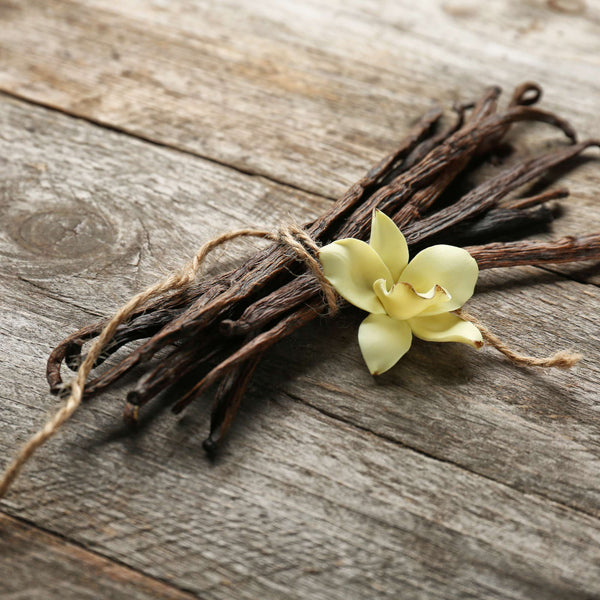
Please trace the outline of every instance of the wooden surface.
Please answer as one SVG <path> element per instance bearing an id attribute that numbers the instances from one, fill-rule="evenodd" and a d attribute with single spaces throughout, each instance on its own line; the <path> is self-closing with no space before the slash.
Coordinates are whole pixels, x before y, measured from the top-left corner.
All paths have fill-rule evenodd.
<path id="1" fill-rule="evenodd" d="M 207 599 L 302 598 L 600 598 L 600 351 L 598 265 L 549 270 L 527 268 L 483 273 L 469 310 L 528 352 L 545 355 L 549 349 L 575 347 L 587 357 L 572 373 L 515 369 L 491 350 L 420 343 L 389 373 L 374 381 L 363 366 L 356 341 L 357 311 L 308 326 L 265 358 L 221 457 L 211 464 L 202 453 L 208 398 L 177 419 L 158 404 L 150 407 L 142 427 L 132 436 L 119 423 L 125 387 L 88 402 L 59 436 L 41 450 L 0 505 L 0 598 L 203 598 Z M 546 88 L 545 104 L 570 119 L 582 134 L 600 136 L 600 3 L 589 0 L 470 1 L 194 2 L 5 1 L 0 2 L 0 96 L 0 450 L 3 464 L 57 406 L 44 381 L 45 359 L 53 346 L 74 329 L 111 312 L 128 297 L 184 261 L 207 237 L 241 225 L 271 226 L 290 218 L 304 220 L 317 214 L 399 140 L 415 118 L 433 104 L 471 98 L 492 82 L 509 89 L 523 80 L 536 80 Z M 600 229 L 600 162 L 588 159 L 562 175 L 573 194 L 553 235 Z M 545 125 L 522 130 L 525 150 L 538 149 L 558 136 Z M 241 244 L 231 254 L 243 257 L 252 247 Z"/>

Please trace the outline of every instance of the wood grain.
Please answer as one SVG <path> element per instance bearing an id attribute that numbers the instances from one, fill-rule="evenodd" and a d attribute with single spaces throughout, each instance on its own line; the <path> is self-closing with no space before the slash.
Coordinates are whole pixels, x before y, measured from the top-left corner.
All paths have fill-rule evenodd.
<path id="1" fill-rule="evenodd" d="M 598 414 L 600 289 L 582 282 L 600 282 L 597 265 L 568 267 L 569 279 L 534 268 L 484 273 L 469 310 L 518 348 L 537 355 L 573 346 L 587 357 L 573 372 L 518 370 L 492 351 L 417 342 L 395 370 L 375 380 L 365 370 L 356 342 L 359 311 L 315 323 L 276 348 L 262 363 L 223 454 L 211 464 L 200 447 L 208 426 L 206 398 L 177 419 L 165 410 L 168 398 L 149 406 L 137 431 L 119 424 L 125 386 L 85 404 L 65 430 L 38 453 L 0 509 L 0 593 L 10 598 L 148 597 L 221 599 L 506 598 L 600 598 L 600 428 Z M 68 332 L 110 312 L 131 295 L 186 260 L 203 240 L 236 226 L 270 227 L 291 219 L 303 221 L 317 214 L 399 140 L 412 122 L 436 101 L 446 105 L 478 95 L 485 84 L 500 83 L 507 91 L 524 79 L 534 79 L 546 88 L 545 105 L 567 117 L 584 136 L 599 136 L 600 5 L 590 0 L 383 2 L 379 0 L 220 2 L 1 0 L 0 7 L 0 267 L 0 453 L 3 463 L 56 406 L 42 377 L 48 352 Z M 554 236 L 600 229 L 598 161 L 586 160 L 561 176 L 573 194 Z M 559 140 L 545 125 L 519 130 L 519 152 L 535 152 Z M 252 250 L 254 244 L 233 247 L 209 268 L 229 265 Z"/>
<path id="2" fill-rule="evenodd" d="M 517 368 L 489 347 L 477 353 L 458 346 L 415 342 L 408 356 L 388 374 L 373 380 L 364 369 L 355 336 L 362 315 L 348 316 L 347 326 L 330 324 L 300 332 L 293 344 L 295 350 L 292 373 L 296 373 L 300 362 L 301 374 L 286 381 L 285 391 L 338 418 L 379 435 L 529 493 L 541 495 L 600 517 L 600 490 L 591 483 L 600 469 L 600 428 L 597 423 L 597 383 L 600 379 L 599 367 L 600 335 L 596 318 L 600 295 L 595 287 L 564 281 L 532 269 L 517 269 L 496 273 L 482 272 L 476 294 L 466 307 L 513 347 L 535 356 L 546 356 L 560 349 L 578 349 L 586 359 L 572 371 Z M 340 363 L 339 354 L 347 361 L 340 377 L 331 374 Z M 283 359 L 278 370 L 284 377 L 287 369 Z M 292 350 L 284 356 L 289 360 Z"/>
<path id="3" fill-rule="evenodd" d="M 199 431 L 207 426 L 203 411 L 193 410 L 177 425 L 173 419 L 154 419 L 133 436 L 116 425 L 121 408 L 114 393 L 82 409 L 61 437 L 48 445 L 30 467 L 4 505 L 4 510 L 30 518 L 100 553 L 207 598 L 324 598 L 405 597 L 586 598 L 598 593 L 600 528 L 597 519 L 533 494 L 526 494 L 441 460 L 424 455 L 316 412 L 303 402 L 292 401 L 271 386 L 257 387 L 229 445 L 218 463 L 212 466 L 203 456 Z M 7 451 L 6 440 L 24 439 L 23 421 L 38 422 L 53 403 L 44 392 L 42 383 L 18 386 L 19 396 L 2 393 L 3 417 L 2 453 Z M 35 318 L 42 340 L 61 327 L 54 319 Z M 43 361 L 44 341 L 31 350 L 25 369 Z M 462 444 L 468 446 L 474 432 L 463 427 Z M 50 308 L 42 295 L 33 298 L 45 313 Z M 27 319 L 16 307 L 11 312 L 20 324 Z M 23 323 L 16 336 L 31 339 Z M 270 373 L 277 365 L 267 361 L 263 368 Z"/>
<path id="4" fill-rule="evenodd" d="M 132 0 L 116 3 L 88 0 L 81 2 L 3 2 L 0 21 L 4 34 L 0 40 L 0 90 L 163 144 L 331 198 L 339 195 L 381 156 L 392 150 L 407 126 L 436 102 L 446 106 L 478 96 L 485 85 L 502 84 L 508 93 L 521 81 L 534 78 L 546 88 L 546 105 L 569 119 L 583 136 L 600 136 L 595 116 L 600 112 L 598 65 L 595 55 L 600 55 L 600 15 L 598 3 L 493 0 L 480 6 L 469 0 L 436 0 L 415 5 L 408 0 L 391 3 L 361 0 L 328 3 L 327 8 L 315 0 L 299 3 L 266 1 L 247 3 L 169 1 L 169 6 Z M 577 234 L 600 221 L 595 191 L 600 187 L 598 164 L 583 159 L 574 172 L 565 171 L 561 180 L 572 192 L 564 215 L 553 227 L 555 237 Z M 537 152 L 559 137 L 545 126 L 519 128 L 519 153 Z M 586 280 L 600 284 L 598 273 L 585 273 Z M 573 274 L 573 268 L 560 267 L 559 272 Z"/>
<path id="5" fill-rule="evenodd" d="M 124 566 L 85 550 L 59 537 L 40 530 L 22 521 L 0 514 L 0 555 L 4 558 L 0 564 L 0 593 L 5 600 L 62 598 L 66 600 L 78 600 L 108 598 L 117 600 L 128 599 L 192 600 L 195 596 L 179 590 L 160 581 L 152 579 Z"/>
<path id="6" fill-rule="evenodd" d="M 245 172 L 257 173 L 325 196 L 336 197 L 381 155 L 391 150 L 410 120 L 415 119 L 437 100 L 447 105 L 479 95 L 483 85 L 499 84 L 509 90 L 522 81 L 534 78 L 547 89 L 548 106 L 572 120 L 578 130 L 597 134 L 600 91 L 597 58 L 600 54 L 600 7 L 597 2 L 579 2 L 581 10 L 561 12 L 556 2 L 494 0 L 481 4 L 467 0 L 435 0 L 428 2 L 363 0 L 323 2 L 280 2 L 275 0 L 247 3 L 173 0 L 167 5 L 134 0 L 118 1 L 55 1 L 3 2 L 0 89 L 231 165 Z M 582 201 L 593 203 L 589 184 Z M 536 128 L 535 140 L 545 136 L 543 128 Z M 598 187 L 598 173 L 588 175 Z"/>
<path id="7" fill-rule="evenodd" d="M 105 137 L 101 130 L 50 112 L 4 99 L 0 106 L 3 179 L 0 199 L 0 218 L 3 224 L 0 240 L 0 250 L 3 256 L 0 272 L 32 282 L 76 304 L 89 300 L 91 309 L 97 314 L 106 314 L 132 293 L 186 262 L 201 244 L 215 235 L 235 227 L 252 226 L 264 228 L 275 227 L 282 221 L 306 221 L 323 211 L 330 203 L 325 199 L 284 188 L 259 177 L 246 177 L 229 169 L 119 135 Z M 228 248 L 233 260 L 252 252 L 258 242 L 241 242 Z M 74 277 L 84 282 L 83 288 L 72 290 Z M 127 152 L 115 152 L 123 142 Z"/>
<path id="8" fill-rule="evenodd" d="M 221 458 L 211 465 L 200 446 L 208 424 L 205 405 L 192 406 L 182 419 L 169 418 L 160 402 L 151 406 L 138 432 L 125 429 L 119 421 L 125 388 L 86 403 L 62 434 L 42 449 L 2 505 L 3 511 L 29 520 L 95 552 L 205 598 L 463 598 L 587 598 L 600 594 L 600 498 L 596 474 L 600 466 L 596 406 L 599 289 L 534 270 L 521 269 L 484 279 L 472 310 L 535 353 L 574 344 L 590 357 L 576 372 L 535 374 L 516 370 L 495 356 L 449 345 L 418 344 L 390 376 L 373 381 L 362 365 L 356 344 L 357 313 L 318 324 L 277 349 L 263 362 L 240 419 Z M 325 200 L 306 195 L 289 205 L 287 189 L 169 149 L 156 147 L 54 112 L 5 99 L 2 103 L 3 208 L 0 330 L 3 356 L 12 357 L 0 365 L 0 453 L 8 456 L 57 402 L 47 394 L 43 374 L 47 352 L 70 328 L 88 322 L 94 313 L 105 313 L 197 245 L 197 232 L 211 234 L 216 226 L 209 216 L 219 215 L 219 229 L 240 225 L 255 211 L 275 223 L 289 210 L 317 210 Z"/>

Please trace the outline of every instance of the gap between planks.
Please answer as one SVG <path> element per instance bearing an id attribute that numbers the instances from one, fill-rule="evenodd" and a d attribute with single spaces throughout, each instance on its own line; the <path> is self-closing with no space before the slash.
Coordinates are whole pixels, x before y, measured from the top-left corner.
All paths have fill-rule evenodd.
<path id="1" fill-rule="evenodd" d="M 50 550 L 57 547 L 64 551 L 75 561 L 81 563 L 81 567 L 96 570 L 98 574 L 104 574 L 110 579 L 135 585 L 157 598 L 168 598 L 174 600 L 198 600 L 197 594 L 156 577 L 151 576 L 116 559 L 90 549 L 78 542 L 59 533 L 41 526 L 24 518 L 7 514 L 4 510 L 0 509 L 0 526 L 6 536 L 6 531 L 18 534 L 28 538 L 34 536 L 39 543 Z M 111 568 L 107 574 L 107 566 Z"/>
<path id="2" fill-rule="evenodd" d="M 333 201 L 337 200 L 333 196 L 317 193 L 285 181 L 273 177 L 265 173 L 244 169 L 205 155 L 149 137 L 141 135 L 124 128 L 47 103 L 35 100 L 4 89 L 0 89 L 0 95 L 33 106 L 56 112 L 71 118 L 75 118 L 94 126 L 139 140 L 153 146 L 168 149 L 189 156 L 195 157 L 212 164 L 218 165 L 244 175 L 252 177 L 259 177 L 278 186 L 299 192 L 313 195 L 325 200 Z M 542 265 L 533 267 L 561 277 L 566 280 L 573 281 L 584 284 L 600 287 L 600 283 L 582 280 L 576 277 Z"/>
<path id="3" fill-rule="evenodd" d="M 586 516 L 600 522 L 600 516 L 577 506 L 566 504 L 537 491 L 528 491 L 520 487 L 470 468 L 456 461 L 441 457 L 394 438 L 382 432 L 377 432 L 370 428 L 350 420 L 316 405 L 298 395 L 286 390 L 281 390 L 282 395 L 294 402 L 298 403 L 333 421 L 339 426 L 343 426 L 356 431 L 360 431 L 371 435 L 378 439 L 406 449 L 438 463 L 450 465 L 463 471 L 525 495 L 529 495 L 550 503 L 567 511 L 572 511 Z M 34 525 L 41 530 L 69 542 L 72 540 L 51 530 Z M 45 297 L 46 291 L 40 286 L 34 286 L 36 292 Z M 47 296 L 57 301 L 70 305 L 67 301 L 57 297 Z M 569 278 L 559 273 L 554 273 L 568 281 Z M 75 542 L 71 543 L 87 550 L 84 546 Z M 24 519 L 19 519 L 31 526 L 35 526 Z M 0 515 L 6 514 L 0 507 Z M 126 567 L 125 563 L 115 562 Z M 94 553 L 105 558 L 101 553 Z"/>
<path id="4" fill-rule="evenodd" d="M 295 394 L 282 389 L 281 393 L 288 398 L 318 412 L 318 413 L 339 423 L 351 429 L 357 430 L 372 435 L 376 438 L 409 450 L 419 455 L 442 464 L 450 465 L 463 471 L 517 492 L 527 496 L 532 496 L 568 511 L 572 511 L 586 516 L 600 522 L 600 516 L 577 506 L 569 505 L 536 491 L 528 491 L 520 487 L 469 468 L 465 465 L 453 460 L 443 458 L 389 436 L 382 432 L 378 432 L 359 424 L 316 405 Z"/>
<path id="5" fill-rule="evenodd" d="M 31 106 L 35 106 L 59 113 L 85 122 L 103 129 L 127 136 L 149 144 L 156 147 L 165 148 L 189 156 L 195 157 L 210 163 L 224 167 L 247 176 L 262 178 L 279 186 L 303 193 L 314 195 L 330 201 L 335 201 L 334 197 L 312 192 L 289 182 L 285 182 L 265 173 L 239 167 L 200 153 L 164 142 L 151 137 L 141 135 L 122 127 L 59 107 L 55 105 L 28 98 L 17 93 L 0 88 L 0 96 L 4 96 Z"/>
<path id="6" fill-rule="evenodd" d="M 537 491 L 528 491 L 518 486 L 469 468 L 465 465 L 453 460 L 447 459 L 428 452 L 394 438 L 382 432 L 378 432 L 368 427 L 359 424 L 316 405 L 298 395 L 286 390 L 281 390 L 282 394 L 293 402 L 297 402 L 336 422 L 348 428 L 370 434 L 379 439 L 407 449 L 417 454 L 442 464 L 451 465 L 463 471 L 526 495 L 533 496 L 569 511 L 573 511 L 591 518 L 600 522 L 600 516 L 577 506 L 566 504 Z M 70 306 L 74 306 L 64 299 L 50 294 L 48 290 L 23 278 L 18 278 L 23 281 L 32 285 L 35 291 L 44 297 L 48 297 L 58 302 Z M 562 273 L 552 271 L 543 267 L 538 268 L 550 272 L 566 281 L 573 280 Z M 64 537 L 59 534 L 54 534 L 60 537 Z M 42 531 L 50 531 L 41 528 Z"/>

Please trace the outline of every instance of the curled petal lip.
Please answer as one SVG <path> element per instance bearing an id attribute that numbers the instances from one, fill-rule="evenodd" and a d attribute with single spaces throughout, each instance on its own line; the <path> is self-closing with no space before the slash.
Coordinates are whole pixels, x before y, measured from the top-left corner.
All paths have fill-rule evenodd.
<path id="1" fill-rule="evenodd" d="M 446 245 L 436 245 L 424 249 L 411 260 L 400 276 L 400 281 L 411 283 L 416 290 L 430 290 L 433 285 L 440 285 L 452 297 L 445 306 L 433 306 L 426 310 L 426 314 L 437 314 L 454 310 L 461 307 L 473 294 L 479 271 L 477 263 L 467 251 L 462 248 Z"/>
<path id="2" fill-rule="evenodd" d="M 434 285 L 431 289 L 424 293 L 417 292 L 411 284 L 406 282 L 399 282 L 393 285 L 388 291 L 385 280 L 377 280 L 373 287 L 374 291 L 385 310 L 388 315 L 399 320 L 405 320 L 420 314 L 429 309 L 433 308 L 445 310 L 444 306 L 448 304 L 450 296 L 442 286 Z"/>

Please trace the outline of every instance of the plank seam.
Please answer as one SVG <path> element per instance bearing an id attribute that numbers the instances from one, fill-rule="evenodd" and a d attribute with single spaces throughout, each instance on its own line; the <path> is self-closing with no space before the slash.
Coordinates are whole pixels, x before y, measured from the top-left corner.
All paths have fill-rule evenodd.
<path id="1" fill-rule="evenodd" d="M 305 189 L 292 183 L 274 178 L 267 174 L 242 168 L 205 155 L 160 141 L 112 124 L 70 111 L 54 105 L 29 98 L 0 87 L 0 95 L 34 106 L 57 112 L 68 117 L 79 119 L 94 126 L 144 142 L 156 147 L 170 150 L 188 156 L 199 158 L 213 164 L 230 169 L 240 174 L 252 177 L 259 177 L 271 183 L 299 192 L 312 195 L 328 201 L 334 202 L 336 198 Z M 570 280 L 600 288 L 600 283 L 582 281 L 574 276 L 564 274 L 543 266 L 533 266 L 536 268 L 551 272 L 561 276 L 564 280 Z"/>
<path id="2" fill-rule="evenodd" d="M 52 104 L 43 102 L 17 94 L 4 88 L 0 87 L 0 95 L 38 107 L 53 111 L 69 117 L 78 119 L 94 126 L 150 144 L 156 147 L 168 149 L 187 156 L 191 156 L 232 170 L 241 174 L 253 177 L 259 177 L 277 185 L 289 188 L 302 193 L 320 197 L 333 202 L 335 198 L 321 194 L 305 189 L 290 182 L 279 180 L 267 174 L 233 165 L 188 149 L 183 148 L 131 131 L 126 128 L 111 124 L 104 121 L 74 112 Z"/>
<path id="3" fill-rule="evenodd" d="M 470 469 L 466 466 L 455 461 L 434 455 L 416 447 L 403 442 L 383 433 L 375 431 L 363 425 L 359 424 L 316 405 L 303 398 L 288 391 L 280 390 L 283 394 L 293 401 L 299 403 L 315 410 L 322 415 L 332 419 L 356 430 L 371 434 L 380 439 L 405 448 L 427 458 L 440 463 L 448 464 L 474 475 L 517 492 L 535 497 L 551 503 L 564 510 L 570 510 L 600 522 L 600 515 L 588 511 L 580 507 L 574 506 L 557 500 L 537 491 L 527 490 L 509 483 Z"/>
<path id="4" fill-rule="evenodd" d="M 120 560 L 106 555 L 101 552 L 88 548 L 84 544 L 61 533 L 35 523 L 23 517 L 11 514 L 0 508 L 0 514 L 10 519 L 44 534 L 52 537 L 68 545 L 79 549 L 92 556 L 109 562 L 118 567 L 127 571 L 135 573 L 149 582 L 156 583 L 184 595 L 190 600 L 199 600 L 200 596 L 195 592 L 187 588 L 173 584 L 173 583 L 159 577 L 150 575 L 139 569 L 135 568 Z"/>

